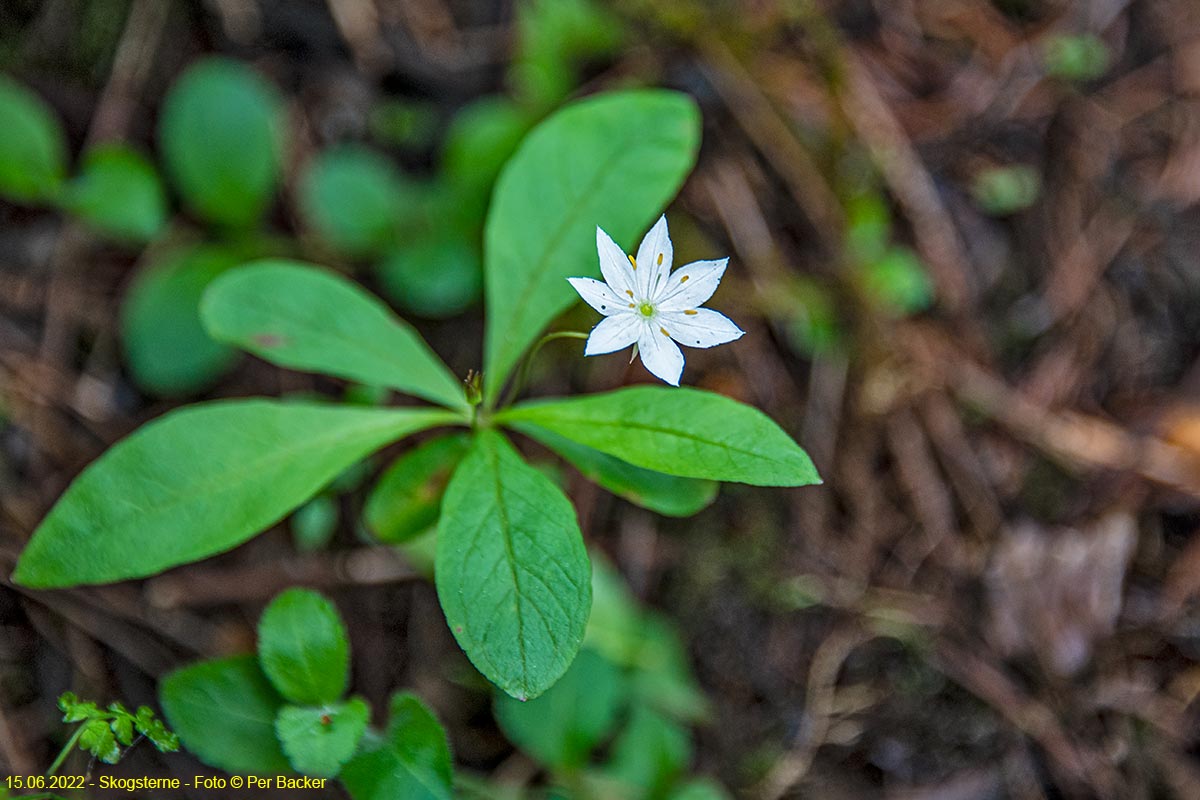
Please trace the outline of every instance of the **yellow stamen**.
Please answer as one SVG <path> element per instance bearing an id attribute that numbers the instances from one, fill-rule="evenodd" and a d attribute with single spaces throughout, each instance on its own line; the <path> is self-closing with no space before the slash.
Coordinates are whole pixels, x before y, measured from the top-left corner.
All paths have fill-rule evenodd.
<path id="1" fill-rule="evenodd" d="M 684 275 L 683 277 L 682 275 L 680 282 L 681 284 L 686 283 L 690 276 L 688 275 Z"/>
<path id="2" fill-rule="evenodd" d="M 685 315 L 696 315 L 699 313 L 695 310 L 686 310 L 684 311 Z"/>
<path id="3" fill-rule="evenodd" d="M 629 255 L 628 257 L 634 271 L 636 271 L 637 265 L 634 255 Z"/>
<path id="4" fill-rule="evenodd" d="M 629 303 L 628 306 L 630 308 L 635 308 L 637 304 L 633 303 Z"/>
<path id="5" fill-rule="evenodd" d="M 657 263 L 660 267 L 662 265 L 664 257 L 664 253 L 659 253 L 657 257 Z"/>
<path id="6" fill-rule="evenodd" d="M 630 290 L 626 290 L 626 293 L 629 297 L 633 298 L 634 296 L 633 292 Z"/>
<path id="7" fill-rule="evenodd" d="M 666 329 L 662 327 L 660 327 L 660 331 L 664 336 L 668 336 L 669 337 L 670 335 Z"/>

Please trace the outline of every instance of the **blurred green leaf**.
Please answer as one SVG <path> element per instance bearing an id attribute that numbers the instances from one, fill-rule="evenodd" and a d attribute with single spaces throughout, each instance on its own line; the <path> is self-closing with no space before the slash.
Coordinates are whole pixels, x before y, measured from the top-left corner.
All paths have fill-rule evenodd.
<path id="1" fill-rule="evenodd" d="M 345 702 L 315 708 L 284 705 L 276 717 L 275 732 L 290 763 L 297 772 L 310 776 L 334 777 L 353 756 L 369 722 L 370 712 L 366 702 L 354 696 Z"/>
<path id="2" fill-rule="evenodd" d="M 635 665 L 635 656 L 641 644 L 641 621 L 642 611 L 630 593 L 624 581 L 602 553 L 593 551 L 591 555 L 593 600 L 585 638 L 585 646 L 593 649 L 615 663 L 628 667 Z"/>
<path id="3" fill-rule="evenodd" d="M 433 715 L 413 694 L 401 693 L 393 696 L 388 730 L 381 740 L 365 742 L 361 753 L 353 758 L 343 769 L 340 778 L 353 800 L 449 800 L 453 797 L 451 756 L 444 730 Z"/>
<path id="4" fill-rule="evenodd" d="M 0 182 L 0 195 L 21 202 L 45 202 L 55 198 L 62 185 L 66 173 L 67 151 L 66 138 L 60 121 L 54 111 L 34 93 L 5 75 L 0 74 Z"/>
<path id="5" fill-rule="evenodd" d="M 335 499 L 327 495 L 319 495 L 298 509 L 292 516 L 291 527 L 294 541 L 298 550 L 302 552 L 311 552 L 323 549 L 328 543 L 336 531 L 338 519 L 338 507 Z"/>
<path id="6" fill-rule="evenodd" d="M 923 264 L 914 252 L 907 248 L 898 246 L 889 249 L 882 258 L 863 267 L 862 277 L 866 292 L 876 303 L 893 312 L 903 315 L 919 312 L 929 307 L 934 299 L 933 287 Z"/>
<path id="7" fill-rule="evenodd" d="M 272 201 L 281 170 L 282 154 L 282 104 L 274 88 L 252 69 L 239 62 L 211 56 L 195 63 L 184 73 L 166 95 L 160 120 L 159 137 L 166 168 L 187 204 L 201 216 L 213 222 L 232 227 L 246 227 L 256 222 Z"/>
<path id="8" fill-rule="evenodd" d="M 454 118 L 445 137 L 442 155 L 442 173 L 462 198 L 472 206 L 473 215 L 481 222 L 492 187 L 503 165 L 515 151 L 521 139 L 534 123 L 533 115 L 505 97 L 491 96 L 477 100 L 461 109 Z"/>
<path id="9" fill-rule="evenodd" d="M 1044 44 L 1043 57 L 1047 73 L 1052 76 L 1066 80 L 1085 81 L 1101 77 L 1109 68 L 1111 61 L 1111 52 L 1106 43 L 1096 35 L 1090 34 L 1059 34 L 1048 37 Z"/>
<path id="10" fill-rule="evenodd" d="M 221 341 L 232 343 L 282 367 L 323 373 L 362 383 L 381 384 L 457 409 L 467 409 L 463 387 L 412 326 L 395 316 L 379 299 L 345 277 L 311 265 L 283 260 L 264 260 L 245 265 L 220 278 L 206 292 L 201 305 L 201 316 L 208 332 Z"/>
<path id="11" fill-rule="evenodd" d="M 164 226 L 167 216 L 166 198 L 162 184 L 152 163 L 138 152 L 120 144 L 98 146 L 84 157 L 80 174 L 68 184 L 61 198 L 62 206 L 82 218 L 92 228 L 121 240 L 143 243 L 153 238 Z"/>
<path id="12" fill-rule="evenodd" d="M 477 248 L 465 233 L 452 229 L 435 228 L 429 231 L 414 235 L 389 251 L 379 265 L 380 276 L 387 295 L 404 309 L 425 318 L 445 318 L 461 313 L 477 301 L 482 290 L 482 269 Z"/>
<path id="13" fill-rule="evenodd" d="M 661 794 L 674 782 L 691 758 L 692 748 L 687 729 L 647 707 L 635 704 L 631 708 L 630 720 L 613 745 L 611 758 L 606 770 L 609 775 L 638 790 L 639 796 L 653 797 Z"/>
<path id="14" fill-rule="evenodd" d="M 506 736 L 515 744 L 543 765 L 555 771 L 574 771 L 585 765 L 594 748 L 602 742 L 613 729 L 626 697 L 624 677 L 618 667 L 595 651 L 583 649 L 562 678 L 537 699 L 523 702 L 497 692 L 494 703 L 496 718 Z"/>
<path id="15" fill-rule="evenodd" d="M 689 782 L 676 788 L 667 796 L 667 800 L 729 800 L 730 796 L 726 790 L 711 780 L 703 779 Z"/>
<path id="16" fill-rule="evenodd" d="M 572 504 L 548 478 L 526 463 L 502 434 L 485 428 L 477 433 L 472 449 L 456 469 L 447 488 L 439 523 L 435 580 L 439 599 L 454 637 L 480 672 L 504 691 L 522 700 L 537 697 L 565 673 L 582 641 L 591 602 L 590 566 Z"/>
<path id="17" fill-rule="evenodd" d="M 544 121 L 528 135 L 503 170 L 497 183 L 485 230 L 485 282 L 487 302 L 485 353 L 485 396 L 494 402 L 517 361 L 550 321 L 579 299 L 565 277 L 599 275 L 595 227 L 600 226 L 620 244 L 629 246 L 674 195 L 694 164 L 699 137 L 699 112 L 693 100 L 679 93 L 657 90 L 612 92 L 575 102 Z"/>
<path id="18" fill-rule="evenodd" d="M 111 447 L 72 483 L 37 528 L 20 557 L 12 580 L 29 587 L 47 588 L 111 582 L 145 576 L 229 550 L 283 518 L 351 464 L 386 443 L 454 419 L 448 412 L 417 409 L 368 409 L 253 399 L 196 404 L 166 413 Z"/>
<path id="19" fill-rule="evenodd" d="M 632 690 L 637 702 L 679 720 L 694 722 L 704 719 L 709 714 L 709 704 L 693 674 L 682 638 L 670 620 L 654 612 L 645 612 L 641 620 L 638 646 L 634 659 L 636 667 L 632 680 Z"/>
<path id="20" fill-rule="evenodd" d="M 438 131 L 438 109 L 435 103 L 419 101 L 405 98 L 390 98 L 379 101 L 371 110 L 368 121 L 371 136 L 378 141 L 391 145 L 408 148 L 424 148 L 432 142 Z"/>
<path id="21" fill-rule="evenodd" d="M 239 252 L 212 245 L 190 245 L 153 255 L 138 273 L 125 296 L 121 313 L 122 343 L 132 376 L 143 389 L 159 395 L 180 395 L 192 393 L 212 384 L 237 358 L 236 350 L 213 340 L 204 330 L 199 317 L 199 303 L 204 290 L 215 277 L 238 263 L 244 256 Z"/>
<path id="22" fill-rule="evenodd" d="M 814 281 L 798 277 L 780 296 L 782 300 L 773 311 L 785 320 L 790 340 L 801 353 L 811 356 L 821 355 L 837 347 L 842 339 L 835 303 L 828 289 Z"/>
<path id="23" fill-rule="evenodd" d="M 469 449 L 471 439 L 465 434 L 453 434 L 431 440 L 398 457 L 383 474 L 369 496 L 364 509 L 365 521 L 371 532 L 386 544 L 406 542 L 429 530 L 437 521 L 445 488 L 454 469 Z"/>
<path id="24" fill-rule="evenodd" d="M 302 589 L 289 589 L 276 596 L 262 614 L 258 626 L 258 652 L 262 669 L 282 696 L 294 703 L 313 706 L 331 703 L 339 699 L 346 690 L 349 677 L 349 647 L 344 625 L 333 604 L 319 593 Z"/>
<path id="25" fill-rule="evenodd" d="M 587 478 L 599 484 L 609 491 L 635 504 L 668 516 L 683 517 L 694 515 L 712 503 L 717 494 L 718 486 L 717 482 L 678 477 L 634 466 L 617 458 L 577 443 L 561 435 L 533 424 L 519 424 L 516 429 L 545 445 L 573 465 Z"/>
<path id="26" fill-rule="evenodd" d="M 518 97 L 535 108 L 547 109 L 557 104 L 574 89 L 577 78 L 577 66 L 586 59 L 614 51 L 621 41 L 622 30 L 617 19 L 607 7 L 592 0 L 522 0 L 517 7 L 517 47 L 510 73 L 510 80 Z"/>
<path id="27" fill-rule="evenodd" d="M 891 213 L 883 199 L 877 194 L 866 193 L 858 195 L 851 200 L 847 209 L 847 223 L 846 244 L 851 258 L 861 262 L 870 261 L 882 257 L 891 239 L 892 227 Z"/>
<path id="28" fill-rule="evenodd" d="M 972 192 L 976 202 L 983 211 L 995 215 L 1004 215 L 1011 214 L 1029 207 L 1037 200 L 1041 189 L 1039 173 L 1031 166 L 1018 164 L 1004 167 L 998 167 L 984 170 L 976 175 L 972 188 Z"/>
<path id="29" fill-rule="evenodd" d="M 188 751 L 205 764 L 234 773 L 276 774 L 292 772 L 289 763 L 281 749 L 274 728 L 275 718 L 283 702 L 260 669 L 255 656 L 241 656 L 195 663 L 167 675 L 160 684 L 160 699 L 165 715 Z"/>
<path id="30" fill-rule="evenodd" d="M 361 146 L 345 145 L 321 153 L 308 164 L 299 181 L 299 201 L 304 216 L 320 236 L 338 251 L 351 256 L 364 256 L 380 252 L 394 240 L 396 229 L 404 216 L 411 216 L 415 211 L 416 201 L 415 190 L 404 181 L 391 161 L 380 154 Z"/>

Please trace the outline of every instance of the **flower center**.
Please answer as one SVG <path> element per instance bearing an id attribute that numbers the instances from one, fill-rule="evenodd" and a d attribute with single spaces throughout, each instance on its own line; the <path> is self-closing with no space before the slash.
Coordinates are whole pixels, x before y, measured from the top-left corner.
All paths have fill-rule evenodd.
<path id="1" fill-rule="evenodd" d="M 652 317 L 655 312 L 654 306 L 647 302 L 642 302 L 638 309 L 642 315 L 648 318 Z"/>

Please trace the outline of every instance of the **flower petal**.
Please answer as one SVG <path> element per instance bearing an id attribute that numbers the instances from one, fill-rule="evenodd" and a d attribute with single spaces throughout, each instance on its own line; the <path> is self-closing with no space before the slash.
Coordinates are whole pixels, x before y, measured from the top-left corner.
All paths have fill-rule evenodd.
<path id="1" fill-rule="evenodd" d="M 739 339 L 745 333 L 736 324 L 719 312 L 704 308 L 675 312 L 660 312 L 656 319 L 672 338 L 686 346 L 700 348 L 709 348 Z"/>
<path id="2" fill-rule="evenodd" d="M 663 214 L 642 240 L 636 256 L 637 269 L 636 276 L 640 290 L 639 298 L 648 299 L 652 302 L 666 286 L 673 258 L 673 247 L 669 235 L 666 217 Z"/>
<path id="3" fill-rule="evenodd" d="M 596 233 L 597 247 L 601 271 L 605 281 L 618 295 L 626 295 L 633 299 L 632 294 L 636 291 L 635 272 L 625 253 L 604 230 L 598 227 Z"/>
<path id="4" fill-rule="evenodd" d="M 585 302 L 597 311 L 607 316 L 622 310 L 628 310 L 629 300 L 618 296 L 609 286 L 602 282 L 591 278 L 581 277 L 573 277 L 567 279 Z"/>
<path id="5" fill-rule="evenodd" d="M 684 363 L 683 355 L 668 333 L 654 321 L 643 325 L 638 340 L 639 353 L 643 364 L 649 372 L 669 384 L 678 386 Z"/>
<path id="6" fill-rule="evenodd" d="M 635 314 L 618 314 L 604 319 L 593 328 L 585 345 L 585 356 L 599 355 L 617 351 L 629 346 L 638 341 L 644 322 Z"/>
<path id="7" fill-rule="evenodd" d="M 680 311 L 697 308 L 710 298 L 718 286 L 728 263 L 728 258 L 715 260 L 694 262 L 679 268 L 668 279 L 668 289 L 657 299 L 656 306 L 662 311 Z"/>

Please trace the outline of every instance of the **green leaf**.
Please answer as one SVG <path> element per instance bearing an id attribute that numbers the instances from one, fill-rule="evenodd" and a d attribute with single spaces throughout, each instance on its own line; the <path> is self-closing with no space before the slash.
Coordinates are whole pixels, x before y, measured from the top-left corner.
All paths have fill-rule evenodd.
<path id="1" fill-rule="evenodd" d="M 453 434 L 431 440 L 397 458 L 383 474 L 369 496 L 364 509 L 365 524 L 377 538 L 388 543 L 406 542 L 429 530 L 437 521 L 445 488 L 454 469 L 468 450 L 471 441 L 466 434 Z"/>
<path id="2" fill-rule="evenodd" d="M 200 306 L 204 325 L 213 338 L 236 345 L 280 366 L 328 374 L 362 383 L 381 384 L 457 409 L 467 409 L 463 387 L 411 326 L 398 318 L 378 299 L 340 275 L 297 262 L 266 260 L 246 265 L 223 276 L 208 289 Z"/>
<path id="3" fill-rule="evenodd" d="M 593 650 L 583 649 L 562 678 L 538 698 L 525 703 L 500 693 L 495 700 L 496 718 L 502 730 L 511 741 L 543 765 L 555 771 L 571 771 L 583 766 L 593 750 L 613 729 L 626 697 L 624 677 L 618 667 Z"/>
<path id="4" fill-rule="evenodd" d="M 635 504 L 667 516 L 682 517 L 694 515 L 712 503 L 717 494 L 718 483 L 679 477 L 641 468 L 573 441 L 549 430 L 527 423 L 517 426 L 519 430 L 552 450 L 576 467 L 583 476 L 599 484 L 609 491 Z"/>
<path id="5" fill-rule="evenodd" d="M 455 472 L 446 491 L 439 528 L 435 577 L 440 602 L 455 638 L 481 673 L 504 691 L 522 700 L 539 696 L 566 671 L 582 643 L 591 601 L 590 565 L 571 503 L 545 475 L 527 464 L 500 433 L 481 430 L 471 450 Z"/>
<path id="6" fill-rule="evenodd" d="M 271 202 L 280 173 L 282 157 L 282 136 L 281 103 L 274 88 L 243 63 L 211 56 L 190 67 L 169 91 L 163 105 L 159 131 L 160 143 L 166 167 L 187 204 L 198 214 L 217 224 L 244 228 L 257 220 Z"/>
<path id="7" fill-rule="evenodd" d="M 147 424 L 106 452 L 74 481 L 33 534 L 20 559 L 12 579 L 26 587 L 46 588 L 110 582 L 145 576 L 231 549 L 279 520 L 358 459 L 389 442 L 416 431 L 454 421 L 449 413 L 411 409 L 366 409 L 259 400 L 211 402 L 175 410 Z"/>
<path id="8" fill-rule="evenodd" d="M 653 612 L 647 612 L 642 617 L 639 634 L 640 641 L 634 657 L 636 668 L 631 683 L 631 690 L 636 702 L 657 710 L 668 716 L 681 720 L 695 722 L 703 719 L 709 714 L 709 705 L 692 672 L 685 646 L 677 630 L 669 619 Z"/>
<path id="9" fill-rule="evenodd" d="M 1034 167 L 1023 163 L 984 169 L 975 176 L 972 186 L 972 193 L 976 202 L 982 210 L 990 214 L 1001 216 L 1015 213 L 1031 206 L 1037 199 L 1041 190 L 1041 177 Z"/>
<path id="10" fill-rule="evenodd" d="M 274 726 L 277 713 L 283 702 L 260 669 L 255 656 L 239 656 L 231 658 L 199 662 L 180 669 L 166 676 L 160 684 L 160 701 L 165 715 L 188 751 L 205 764 L 233 773 L 278 774 L 292 772 L 277 739 Z"/>
<path id="11" fill-rule="evenodd" d="M 707 779 L 692 781 L 677 788 L 668 795 L 668 800 L 729 800 L 730 795 L 719 784 Z"/>
<path id="12" fill-rule="evenodd" d="M 65 133 L 55 112 L 35 94 L 5 75 L 0 74 L 0 152 L 0 195 L 21 202 L 39 202 L 53 199 L 60 189 L 66 172 L 67 150 Z"/>
<path id="13" fill-rule="evenodd" d="M 174 752 L 179 750 L 179 739 L 177 735 L 166 728 L 163 722 L 155 717 L 154 711 L 146 706 L 140 706 L 133 721 L 137 731 L 151 741 L 160 752 Z"/>
<path id="14" fill-rule="evenodd" d="M 699 114 L 695 103 L 684 95 L 659 89 L 611 93 L 575 102 L 547 119 L 529 134 L 503 170 L 497 182 L 485 230 L 485 285 L 487 304 L 485 355 L 486 396 L 493 402 L 519 358 L 551 320 L 578 300 L 566 277 L 599 275 L 595 230 L 600 225 L 620 244 L 630 245 L 675 194 L 694 163 L 699 139 Z"/>
<path id="15" fill-rule="evenodd" d="M 867 293 L 876 303 L 897 314 L 911 314 L 926 309 L 934 299 L 933 286 L 924 266 L 915 253 L 908 248 L 897 246 L 888 249 L 882 257 L 864 267 L 862 278 Z"/>
<path id="16" fill-rule="evenodd" d="M 399 797 L 408 800 L 451 800 L 452 772 L 451 755 L 444 731 L 432 713 L 413 694 L 399 693 L 393 696 L 388 731 L 381 741 L 364 743 L 363 752 L 344 766 L 340 779 L 353 800 L 392 800 Z"/>
<path id="17" fill-rule="evenodd" d="M 1047 74 L 1061 79 L 1083 81 L 1099 78 L 1108 70 L 1112 60 L 1111 52 L 1104 40 L 1091 33 L 1083 34 L 1054 34 L 1045 39 L 1043 56 Z"/>
<path id="18" fill-rule="evenodd" d="M 107 721 L 103 719 L 92 719 L 84 724 L 78 742 L 79 748 L 92 754 L 92 756 L 108 764 L 115 764 L 120 759 L 121 751 L 113 731 Z"/>
<path id="19" fill-rule="evenodd" d="M 524 0 L 517 5 L 517 29 L 518 47 L 511 66 L 510 79 L 518 96 L 535 107 L 546 108 L 558 103 L 576 86 L 575 63 L 614 50 L 621 40 L 621 28 L 613 13 L 601 4 L 592 0 Z"/>
<path id="20" fill-rule="evenodd" d="M 167 210 L 164 188 L 152 163 L 137 151 L 120 144 L 98 146 L 85 156 L 79 176 L 68 184 L 61 200 L 63 207 L 82 218 L 92 228 L 121 240 L 136 242 L 148 241 L 158 233 L 166 222 Z"/>
<path id="21" fill-rule="evenodd" d="M 821 482 L 807 454 L 772 420 L 756 409 L 723 396 L 697 389 L 637 386 L 611 392 L 570 399 L 532 401 L 498 413 L 496 420 L 520 428 L 521 423 L 531 423 L 634 465 L 677 476 L 769 486 L 798 486 Z"/>
<path id="22" fill-rule="evenodd" d="M 349 674 L 349 648 L 344 626 L 333 604 L 318 593 L 303 589 L 290 589 L 279 594 L 264 611 L 258 625 L 258 649 L 261 666 L 279 693 L 294 704 L 319 705 L 335 702 L 345 692 Z"/>
<path id="23" fill-rule="evenodd" d="M 634 705 L 627 726 L 614 743 L 608 773 L 648 797 L 658 796 L 676 779 L 691 758 L 692 747 L 688 732 L 680 725 L 644 706 Z"/>
<path id="24" fill-rule="evenodd" d="M 209 244 L 180 248 L 155 257 L 140 270 L 126 296 L 121 311 L 121 336 L 126 358 L 133 378 L 143 389 L 158 395 L 173 396 L 192 393 L 209 385 L 222 375 L 237 357 L 237 351 L 212 339 L 204 330 L 199 317 L 200 299 L 205 289 L 214 278 L 239 262 L 241 256 L 235 251 Z"/>
<path id="25" fill-rule="evenodd" d="M 378 252 L 394 238 L 396 226 L 405 212 L 412 213 L 415 202 L 412 189 L 403 181 L 392 162 L 376 152 L 360 146 L 343 146 L 322 153 L 310 162 L 300 179 L 298 190 L 302 213 L 318 234 L 337 250 L 350 256 L 360 256 Z"/>
<path id="26" fill-rule="evenodd" d="M 296 510 L 291 519 L 291 528 L 295 547 L 302 552 L 314 552 L 324 548 L 336 532 L 339 512 L 337 501 L 328 495 L 319 495 Z"/>
<path id="27" fill-rule="evenodd" d="M 366 730 L 370 715 L 369 707 L 362 699 L 355 697 L 342 703 L 316 708 L 309 708 L 287 705 L 281 708 L 276 719 L 275 732 L 290 763 L 297 772 L 311 776 L 334 777 L 353 755 Z"/>
<path id="28" fill-rule="evenodd" d="M 486 207 L 488 195 L 500 171 L 534 121 L 529 112 L 506 97 L 493 96 L 480 99 L 462 108 L 455 116 L 446 134 L 442 158 L 442 171 L 451 185 L 464 197 L 468 199 L 481 221 Z"/>
<path id="29" fill-rule="evenodd" d="M 446 318 L 462 312 L 477 300 L 481 292 L 482 274 L 477 247 L 460 231 L 451 228 L 420 234 L 389 251 L 378 267 L 384 289 L 401 307 L 426 318 Z"/>

